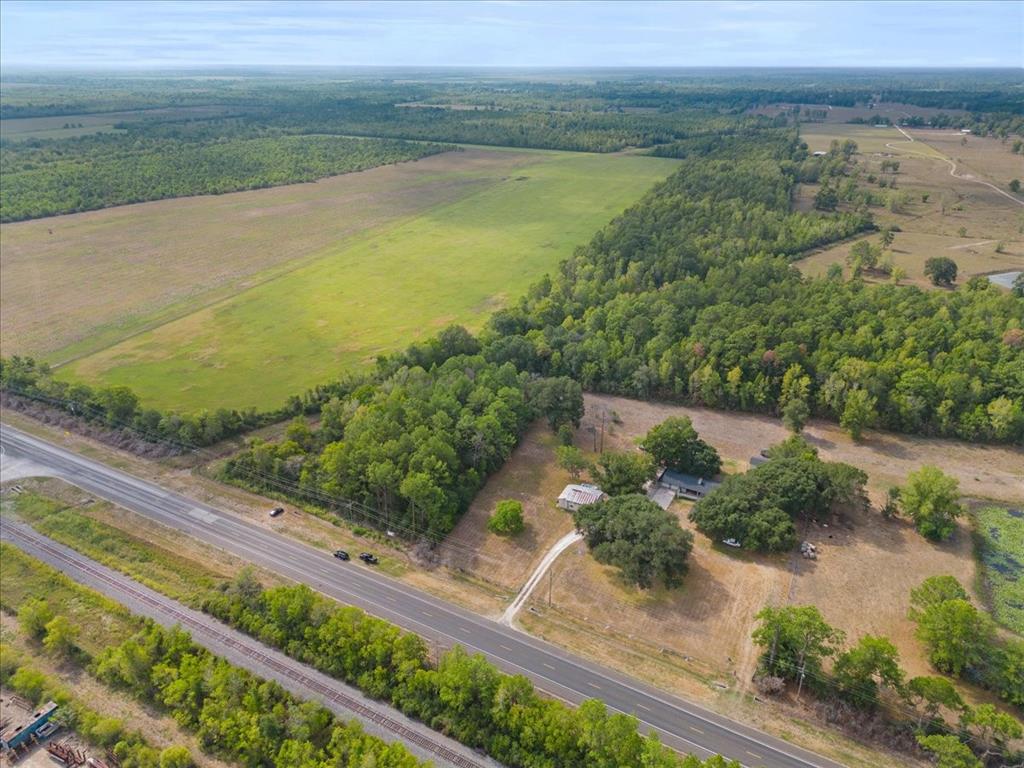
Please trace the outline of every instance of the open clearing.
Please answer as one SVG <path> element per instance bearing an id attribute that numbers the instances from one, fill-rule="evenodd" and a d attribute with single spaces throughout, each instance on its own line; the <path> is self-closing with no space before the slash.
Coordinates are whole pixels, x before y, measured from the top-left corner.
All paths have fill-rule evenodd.
<path id="1" fill-rule="evenodd" d="M 881 177 L 880 163 L 888 158 L 900 160 L 897 189 L 909 193 L 911 200 L 900 213 L 874 208 L 877 225 L 899 228 L 888 256 L 907 273 L 906 282 L 929 288 L 933 287 L 922 271 L 927 257 L 948 256 L 959 265 L 958 285 L 972 277 L 1024 267 L 1024 207 L 974 180 L 987 181 L 1005 191 L 1011 178 L 1024 178 L 1024 157 L 1011 153 L 1009 145 L 995 138 L 969 136 L 963 145 L 960 132 L 910 129 L 908 133 L 915 139 L 911 144 L 897 129 L 855 125 L 815 124 L 801 126 L 801 134 L 811 150 L 825 150 L 833 139 L 851 138 L 858 143 L 859 153 L 855 158 L 865 171 Z M 834 262 L 843 265 L 854 241 L 848 241 L 823 250 L 797 263 L 805 274 L 823 275 Z M 818 185 L 803 185 L 796 206 L 809 209 Z M 952 161 L 960 178 L 950 174 Z M 876 243 L 879 236 L 872 234 L 865 238 Z M 867 274 L 869 282 L 877 279 Z"/>
<path id="2" fill-rule="evenodd" d="M 510 458 L 501 469 L 490 477 L 454 530 L 439 548 L 439 555 L 447 566 L 467 572 L 514 595 L 523 585 L 544 555 L 558 539 L 573 529 L 571 514 L 556 507 L 557 497 L 570 479 L 567 473 L 558 467 L 555 452 L 558 440 L 545 423 L 539 420 L 531 427 Z M 522 502 L 525 530 L 517 536 L 505 537 L 488 532 L 486 525 L 498 502 L 507 498 Z"/>
<path id="3" fill-rule="evenodd" d="M 0 137 L 9 140 L 68 138 L 99 133 L 114 133 L 124 131 L 115 126 L 121 124 L 156 119 L 201 119 L 230 114 L 240 110 L 225 106 L 210 105 L 206 106 L 160 108 L 111 112 L 19 118 L 0 119 Z"/>
<path id="4" fill-rule="evenodd" d="M 526 288 L 674 168 L 677 162 L 640 156 L 472 150 L 464 154 L 505 165 L 489 169 L 489 181 L 457 199 L 399 219 L 319 251 L 309 262 L 273 279 L 251 274 L 252 288 L 71 363 L 68 376 L 105 385 L 130 385 L 148 405 L 192 410 L 204 407 L 271 407 L 281 405 L 287 397 L 373 361 L 377 355 L 397 349 L 455 322 L 478 329 L 493 310 L 518 297 Z M 287 209 L 274 217 L 258 241 L 267 250 L 296 224 Z M 202 277 L 202 259 L 188 269 L 192 284 Z M 437 183 L 451 183 L 449 174 L 435 174 Z M 308 237 L 312 231 L 302 227 L 297 236 Z"/>

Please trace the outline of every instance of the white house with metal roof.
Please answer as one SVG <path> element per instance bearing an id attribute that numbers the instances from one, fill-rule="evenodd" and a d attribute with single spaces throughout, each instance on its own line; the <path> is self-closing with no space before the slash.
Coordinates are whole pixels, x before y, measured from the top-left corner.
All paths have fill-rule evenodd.
<path id="1" fill-rule="evenodd" d="M 576 511 L 580 508 L 608 498 L 606 494 L 598 487 L 590 484 L 568 484 L 558 498 L 557 505 L 561 508 L 570 511 Z"/>

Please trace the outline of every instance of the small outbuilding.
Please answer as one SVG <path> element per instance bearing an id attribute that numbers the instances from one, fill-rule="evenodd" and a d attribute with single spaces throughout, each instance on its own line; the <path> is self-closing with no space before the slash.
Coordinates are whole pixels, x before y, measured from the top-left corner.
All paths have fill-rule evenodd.
<path id="1" fill-rule="evenodd" d="M 718 487 L 720 483 L 700 477 L 679 472 L 669 468 L 661 471 L 657 478 L 657 483 L 674 491 L 677 496 L 693 500 L 699 500 Z"/>
<path id="2" fill-rule="evenodd" d="M 568 484 L 558 498 L 557 505 L 561 508 L 573 512 L 583 507 L 609 498 L 598 486 L 588 484 Z"/>
<path id="3" fill-rule="evenodd" d="M 0 747 L 7 749 L 13 749 L 24 746 L 29 743 L 33 735 L 51 719 L 57 710 L 58 706 L 55 702 L 49 701 L 40 708 L 23 719 L 14 723 L 0 735 Z"/>

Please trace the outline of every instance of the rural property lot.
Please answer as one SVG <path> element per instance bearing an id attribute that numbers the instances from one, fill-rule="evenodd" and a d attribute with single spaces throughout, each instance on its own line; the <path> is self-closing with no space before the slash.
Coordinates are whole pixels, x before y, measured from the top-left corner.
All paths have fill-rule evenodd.
<path id="1" fill-rule="evenodd" d="M 965 145 L 960 132 L 910 129 L 911 143 L 897 129 L 857 125 L 813 124 L 801 126 L 801 134 L 811 150 L 826 150 L 832 140 L 854 139 L 860 151 L 856 158 L 864 172 L 882 176 L 881 163 L 889 158 L 900 162 L 896 188 L 908 194 L 910 200 L 900 213 L 874 209 L 878 227 L 899 227 L 890 253 L 893 264 L 904 269 L 909 283 L 932 288 L 922 269 L 927 258 L 946 255 L 959 265 L 959 285 L 972 276 L 1022 268 L 1024 264 L 1024 206 L 975 181 L 988 181 L 1005 191 L 1011 178 L 1024 178 L 1024 158 L 1010 152 L 1010 146 L 995 138 L 969 136 Z M 835 245 L 798 262 L 799 268 L 808 275 L 824 275 L 830 263 L 844 264 L 854 240 Z M 818 185 L 805 185 L 800 191 L 797 207 L 809 209 Z M 955 163 L 958 177 L 952 176 L 950 162 Z M 865 239 L 877 243 L 878 235 L 872 234 Z M 886 279 L 867 275 L 866 280 Z"/>
<path id="2" fill-rule="evenodd" d="M 749 640 L 756 612 L 769 603 L 816 604 L 829 622 L 855 637 L 868 632 L 886 635 L 897 645 L 909 674 L 923 674 L 929 669 L 906 615 L 910 590 L 931 574 L 952 574 L 972 590 L 976 571 L 969 525 L 963 521 L 951 541 L 939 546 L 927 542 L 905 520 L 886 521 L 875 510 L 853 514 L 837 526 L 812 526 L 803 535 L 819 547 L 819 561 L 733 551 L 696 532 L 689 572 L 681 589 L 640 591 L 622 584 L 614 568 L 599 565 L 581 545 L 568 549 L 553 565 L 552 608 L 547 607 L 547 589 L 538 590 L 530 600 L 541 616 L 523 615 L 523 622 L 570 646 L 617 658 L 616 643 L 624 643 L 682 663 L 697 679 L 691 692 L 708 694 L 706 680 L 720 680 L 742 691 L 748 687 L 758 654 Z M 833 424 L 813 422 L 804 434 L 826 460 L 846 461 L 867 471 L 872 501 L 879 503 L 888 487 L 905 482 L 906 475 L 925 463 L 937 464 L 958 479 L 965 495 L 1024 501 L 1024 454 L 1014 449 L 869 432 L 863 444 L 855 444 Z M 600 430 L 601 412 L 605 412 L 605 450 L 636 450 L 634 441 L 670 415 L 689 415 L 700 435 L 718 449 L 730 471 L 746 471 L 750 455 L 787 437 L 786 429 L 774 418 L 636 401 L 612 396 L 586 395 L 586 415 L 576 438 L 581 449 L 593 449 L 592 426 Z M 671 507 L 685 528 L 694 529 L 686 517 L 691 504 L 678 501 Z"/>
<path id="3" fill-rule="evenodd" d="M 285 260 L 274 260 L 280 270 L 270 277 L 249 272 L 249 290 L 235 277 L 233 296 L 73 362 L 67 375 L 95 383 L 131 385 L 147 405 L 192 410 L 203 407 L 275 407 L 288 397 L 428 335 L 453 321 L 478 329 L 493 310 L 513 299 L 674 168 L 676 161 L 640 156 L 542 152 L 472 150 L 421 162 L 434 164 L 433 183 L 455 184 L 444 163 L 483 162 L 486 174 L 471 168 L 467 173 L 477 184 L 441 204 L 362 229 L 362 236 L 325 240 L 311 224 L 299 224 L 287 206 L 270 214 L 259 237 L 250 236 L 243 221 L 260 197 L 246 198 L 235 218 L 251 248 L 274 252 L 291 238 L 318 238 L 320 247 L 300 249 L 315 258 L 281 276 Z M 187 271 L 191 286 L 203 281 L 206 258 L 198 258 Z M 319 205 L 316 184 L 307 195 L 306 205 Z M 208 259 L 213 253 L 205 241 L 194 244 Z M 332 205 L 325 217 L 348 219 Z M 148 264 L 161 261 L 162 248 L 156 247 Z M 134 219 L 128 216 L 117 231 L 123 235 Z M 221 226 L 210 220 L 211 232 L 219 236 Z M 222 198 L 202 198 L 203 204 L 218 204 Z M 147 205 L 195 204 L 191 200 Z M 239 260 L 245 264 L 246 246 L 240 246 Z M 195 231 L 179 222 L 182 231 Z"/>

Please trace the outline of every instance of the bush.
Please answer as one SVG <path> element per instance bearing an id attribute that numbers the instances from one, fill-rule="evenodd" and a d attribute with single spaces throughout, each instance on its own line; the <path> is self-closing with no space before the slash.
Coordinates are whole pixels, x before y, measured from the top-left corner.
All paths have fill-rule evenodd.
<path id="1" fill-rule="evenodd" d="M 490 517 L 487 523 L 488 530 L 498 535 L 507 536 L 517 535 L 525 529 L 522 504 L 518 501 L 512 500 L 504 500 L 497 504 L 494 512 Z"/>

